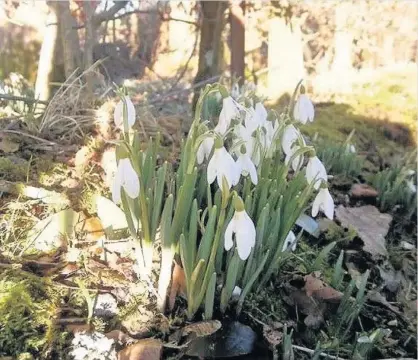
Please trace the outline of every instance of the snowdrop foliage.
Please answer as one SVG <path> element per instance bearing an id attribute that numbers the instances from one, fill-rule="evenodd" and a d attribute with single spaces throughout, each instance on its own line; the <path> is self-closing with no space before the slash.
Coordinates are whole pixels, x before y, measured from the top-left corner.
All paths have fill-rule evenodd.
<path id="1" fill-rule="evenodd" d="M 114 180 L 113 179 L 112 192 L 112 200 L 116 203 L 120 203 L 121 199 L 121 189 L 123 188 L 128 196 L 133 199 L 137 198 L 139 195 L 140 186 L 138 176 L 132 166 L 131 162 L 128 158 L 124 158 L 119 160 L 119 162 Z"/>
<path id="2" fill-rule="evenodd" d="M 213 310 L 217 283 L 222 288 L 220 296 L 220 309 L 225 312 L 234 294 L 238 313 L 241 308 L 245 297 L 253 287 L 257 288 L 269 280 L 279 266 L 283 252 L 296 250 L 297 239 L 292 230 L 297 219 L 308 206 L 313 193 L 317 192 L 312 208 L 312 216 L 317 216 L 320 210 L 329 218 L 333 218 L 334 204 L 327 188 L 327 172 L 312 146 L 307 146 L 296 124 L 311 122 L 314 118 L 314 107 L 302 88 L 296 102 L 292 117 L 289 113 L 278 114 L 274 111 L 268 112 L 259 98 L 254 95 L 256 89 L 234 87 L 233 96 L 220 84 L 206 85 L 197 103 L 194 120 L 181 152 L 178 166 L 160 165 L 156 162 L 160 154 L 154 143 L 145 151 L 141 151 L 139 136 L 128 131 L 135 121 L 135 109 L 127 96 L 115 108 L 115 124 L 123 128 L 117 154 L 118 164 L 112 187 L 112 198 L 115 203 L 122 203 L 130 233 L 137 242 L 136 251 L 138 270 L 143 266 L 147 271 L 137 273 L 149 282 L 156 233 L 161 237 L 161 269 L 158 289 L 160 310 L 164 310 L 166 290 L 171 276 L 171 265 L 178 251 L 185 275 L 189 319 L 193 318 L 201 305 L 205 303 L 205 318 L 210 320 Z M 205 99 L 218 98 L 223 105 L 216 126 L 212 126 L 201 117 Z M 233 289 L 243 289 L 239 293 Z"/>

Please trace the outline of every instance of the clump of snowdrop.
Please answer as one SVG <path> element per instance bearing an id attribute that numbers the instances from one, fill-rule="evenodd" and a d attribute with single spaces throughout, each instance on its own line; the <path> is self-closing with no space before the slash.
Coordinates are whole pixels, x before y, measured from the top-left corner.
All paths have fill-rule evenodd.
<path id="1" fill-rule="evenodd" d="M 135 110 L 126 96 L 115 108 L 115 124 L 124 130 L 116 152 L 118 167 L 112 188 L 112 197 L 115 203 L 122 203 L 130 233 L 137 241 L 138 273 L 148 281 L 152 262 L 153 243 L 158 232 L 161 237 L 161 269 L 158 290 L 158 306 L 164 311 L 166 290 L 170 281 L 172 260 L 178 250 L 184 271 L 187 292 L 188 316 L 191 320 L 201 306 L 205 303 L 205 319 L 211 319 L 218 283 L 221 289 L 220 308 L 223 313 L 230 305 L 231 299 L 235 299 L 237 312 L 241 309 L 245 297 L 251 289 L 263 285 L 277 269 L 282 253 L 296 250 L 298 238 L 292 230 L 297 219 L 308 206 L 312 195 L 316 193 L 311 214 L 316 217 L 321 210 L 328 218 L 333 218 L 334 204 L 327 188 L 328 174 L 312 146 L 307 146 L 303 136 L 298 129 L 298 123 L 312 122 L 314 118 L 313 106 L 302 87 L 298 98 L 292 98 L 293 114 L 268 111 L 255 95 L 255 89 L 234 87 L 231 94 L 220 84 L 206 86 L 197 103 L 194 121 L 181 152 L 179 166 L 174 170 L 156 164 L 158 153 L 153 143 L 147 151 L 140 151 L 139 138 L 131 131 L 135 120 Z M 219 96 L 222 106 L 216 126 L 202 119 L 203 101 Z"/>
<path id="2" fill-rule="evenodd" d="M 96 332 L 89 333 L 85 332 L 77 332 L 74 337 L 72 341 L 70 355 L 74 360 L 116 360 L 117 356 L 115 348 L 114 340 L 108 338 L 103 334 Z"/>

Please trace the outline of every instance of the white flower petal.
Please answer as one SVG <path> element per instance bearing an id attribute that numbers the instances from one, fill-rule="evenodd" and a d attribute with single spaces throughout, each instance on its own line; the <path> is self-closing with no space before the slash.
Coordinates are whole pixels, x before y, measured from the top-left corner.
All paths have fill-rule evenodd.
<path id="1" fill-rule="evenodd" d="M 324 214 L 331 220 L 333 220 L 334 214 L 334 202 L 332 197 L 330 194 L 328 189 L 322 189 L 320 190 L 324 190 L 324 198 L 323 202 Z"/>
<path id="2" fill-rule="evenodd" d="M 282 251 L 285 251 L 290 248 L 291 248 L 293 252 L 296 248 L 296 237 L 292 230 L 290 231 L 287 236 L 283 244 Z"/>
<path id="3" fill-rule="evenodd" d="M 217 176 L 218 158 L 217 153 L 216 149 L 208 164 L 207 171 L 207 180 L 209 184 L 212 184 Z"/>
<path id="4" fill-rule="evenodd" d="M 309 120 L 311 123 L 314 119 L 314 107 L 311 101 L 307 96 L 306 94 L 301 94 L 296 102 L 293 113 L 295 120 L 299 121 L 303 124 L 306 124 Z"/>
<path id="5" fill-rule="evenodd" d="M 292 125 L 287 125 L 283 133 L 282 140 L 282 146 L 283 150 L 286 155 L 292 152 L 292 147 L 299 137 L 299 133 L 297 129 Z"/>
<path id="6" fill-rule="evenodd" d="M 314 180 L 314 187 L 317 191 L 319 189 L 321 182 L 321 180 L 326 181 L 328 180 L 327 174 L 326 170 L 324 166 L 317 156 L 314 156 L 309 159 L 306 169 L 306 176 L 308 183 L 312 183 Z"/>
<path id="7" fill-rule="evenodd" d="M 224 239 L 224 246 L 226 251 L 228 251 L 232 248 L 233 244 L 232 235 L 235 231 L 234 232 L 235 228 L 234 224 L 235 222 L 234 217 L 233 217 L 227 227 L 225 232 Z"/>
<path id="8" fill-rule="evenodd" d="M 116 126 L 119 127 L 123 128 L 123 122 L 124 106 L 126 102 L 127 117 L 128 125 L 130 127 L 134 126 L 136 114 L 135 108 L 132 102 L 128 96 L 124 96 L 117 104 L 114 111 L 114 121 Z"/>
<path id="9" fill-rule="evenodd" d="M 316 217 L 317 216 L 321 205 L 323 200 L 322 199 L 322 193 L 320 192 L 318 192 L 314 200 L 312 207 L 312 211 L 311 213 L 312 217 Z"/>
<path id="10" fill-rule="evenodd" d="M 122 181 L 122 185 L 124 188 L 127 194 L 130 198 L 134 199 L 138 197 L 140 188 L 138 175 L 133 168 L 131 162 L 128 158 L 120 159 Z"/>

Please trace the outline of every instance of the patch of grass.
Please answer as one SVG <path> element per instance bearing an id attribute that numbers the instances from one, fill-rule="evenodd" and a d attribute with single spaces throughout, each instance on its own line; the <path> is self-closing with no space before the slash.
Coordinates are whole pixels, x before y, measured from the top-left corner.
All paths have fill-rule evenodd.
<path id="1" fill-rule="evenodd" d="M 384 212 L 391 211 L 398 209 L 403 213 L 408 214 L 409 218 L 416 213 L 417 195 L 416 193 L 415 172 L 408 169 L 404 166 L 397 165 L 383 170 L 371 176 L 370 181 L 373 187 L 377 189 L 379 193 L 378 200 L 380 210 Z"/>
<path id="2" fill-rule="evenodd" d="M 0 178 L 6 180 L 15 182 L 24 181 L 26 180 L 26 176 L 27 174 L 28 168 L 27 164 L 21 163 L 16 163 L 6 157 L 0 157 Z"/>
<path id="3" fill-rule="evenodd" d="M 319 141 L 315 147 L 318 156 L 324 164 L 329 174 L 336 175 L 350 176 L 357 177 L 360 173 L 363 165 L 363 161 L 356 153 L 351 151 L 349 144 L 344 143 L 340 144 L 332 142 L 323 141 Z"/>

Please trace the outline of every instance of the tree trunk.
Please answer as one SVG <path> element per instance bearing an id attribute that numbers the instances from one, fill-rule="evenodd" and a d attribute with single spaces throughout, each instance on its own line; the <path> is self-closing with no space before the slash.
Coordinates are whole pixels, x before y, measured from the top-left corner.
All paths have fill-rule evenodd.
<path id="1" fill-rule="evenodd" d="M 40 100 L 45 101 L 49 99 L 50 93 L 50 81 L 54 68 L 54 56 L 57 40 L 58 26 L 56 25 L 57 21 L 57 15 L 53 6 L 49 6 L 49 13 L 47 18 L 47 22 L 39 58 L 38 68 L 35 86 L 35 97 Z"/>
<path id="2" fill-rule="evenodd" d="M 202 18 L 199 53 L 198 70 L 194 82 L 195 84 L 213 77 L 220 73 L 221 53 L 220 55 L 221 41 L 221 37 L 224 23 L 223 19 L 223 15 L 225 8 L 225 3 L 221 1 L 201 1 L 200 3 Z M 199 97 L 200 89 L 197 89 L 195 92 L 192 105 L 194 110 Z"/>
<path id="3" fill-rule="evenodd" d="M 79 38 L 76 28 L 77 24 L 70 11 L 69 1 L 50 1 L 50 3 L 56 10 L 58 20 L 59 32 L 62 36 L 61 40 L 63 53 L 65 74 L 67 78 L 78 68 L 81 67 L 81 61 L 82 57 Z"/>
<path id="4" fill-rule="evenodd" d="M 336 87 L 334 90 L 344 92 L 350 91 L 351 87 L 350 84 L 351 80 L 352 62 L 352 52 L 353 36 L 349 29 L 348 23 L 348 18 L 350 14 L 351 6 L 349 2 L 344 3 L 342 2 L 335 7 L 335 18 L 336 28 L 334 38 L 334 56 L 331 70 L 335 75 L 333 76 L 338 76 L 338 81 L 335 82 Z"/>
<path id="5" fill-rule="evenodd" d="M 241 87 L 244 83 L 245 79 L 245 20 L 244 13 L 245 1 L 240 4 L 235 1 L 231 1 L 230 6 L 230 15 L 231 37 L 231 74 L 233 79 L 238 77 L 238 83 Z"/>
<path id="6" fill-rule="evenodd" d="M 303 46 L 300 26 L 296 19 L 291 23 L 280 17 L 275 17 L 270 20 L 268 51 L 268 80 L 269 96 L 276 99 L 287 100 L 293 92 L 297 84 L 303 77 L 305 73 L 303 58 Z"/>

